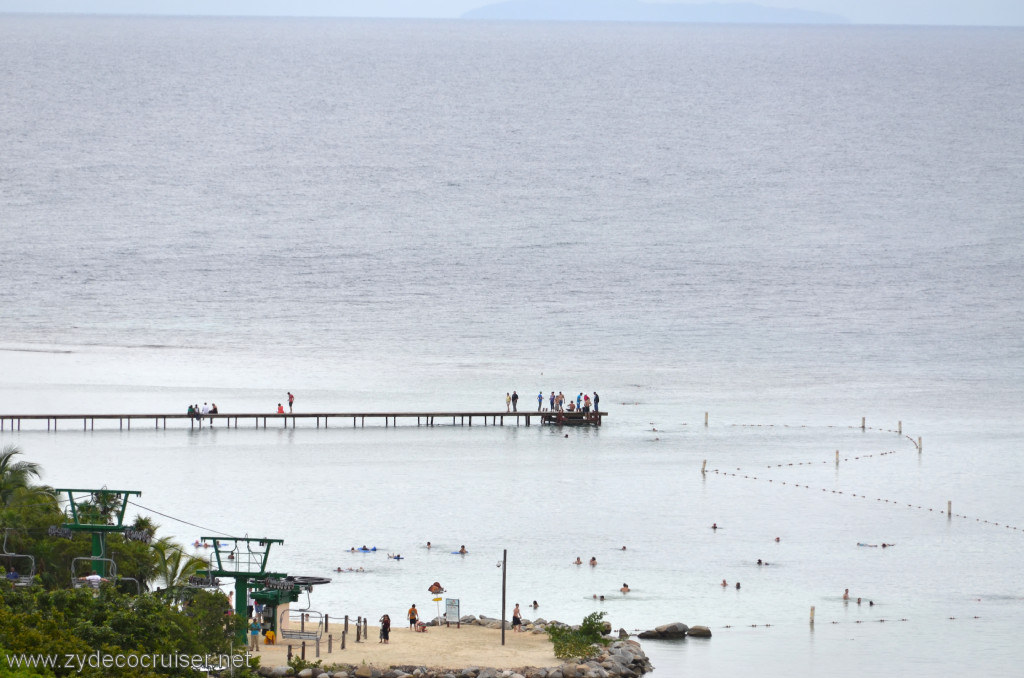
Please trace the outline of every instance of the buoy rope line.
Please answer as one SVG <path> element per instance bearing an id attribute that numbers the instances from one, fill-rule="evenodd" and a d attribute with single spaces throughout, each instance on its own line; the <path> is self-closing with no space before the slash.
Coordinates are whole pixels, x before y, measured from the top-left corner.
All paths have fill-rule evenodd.
<path id="1" fill-rule="evenodd" d="M 878 619 L 861 619 L 841 621 L 837 620 L 833 620 L 828 622 L 819 620 L 816 623 L 833 625 L 848 624 L 889 623 L 910 622 L 910 618 L 880 618 Z M 765 628 L 780 627 L 780 624 L 764 623 L 758 624 L 728 624 L 718 628 L 730 629 L 749 628 Z M 948 620 L 959 621 L 981 620 L 980 616 L 975 615 L 970 617 L 959 617 L 951 616 L 947 618 Z"/>
<path id="2" fill-rule="evenodd" d="M 826 488 L 811 487 L 810 485 L 784 481 L 777 481 L 783 485 L 789 485 L 793 487 L 809 489 L 820 489 L 821 492 L 868 499 L 867 495 Z M 875 498 L 875 501 L 896 506 L 902 506 L 945 515 L 947 512 L 941 509 L 937 510 L 929 507 L 882 498 Z M 776 483 L 774 479 L 733 472 L 711 469 L 706 472 L 719 475 L 754 480 L 765 480 L 770 483 Z M 1015 531 L 1020 531 L 1019 527 L 975 517 L 975 522 L 1000 527 Z M 970 516 L 954 513 L 949 516 L 964 519 L 972 518 Z"/>

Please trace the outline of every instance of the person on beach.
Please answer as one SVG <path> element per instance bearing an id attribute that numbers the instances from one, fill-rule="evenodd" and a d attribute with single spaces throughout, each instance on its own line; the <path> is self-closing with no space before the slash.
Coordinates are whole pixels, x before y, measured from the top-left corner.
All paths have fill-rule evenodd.
<path id="1" fill-rule="evenodd" d="M 595 556 L 594 558 L 593 555 L 589 562 L 589 565 L 592 566 L 592 567 L 597 565 L 597 561 Z"/>
<path id="2" fill-rule="evenodd" d="M 411 608 L 408 610 L 407 615 L 409 622 L 410 630 L 415 630 L 416 624 L 418 620 L 418 611 L 415 604 L 412 604 Z"/>
<path id="3" fill-rule="evenodd" d="M 507 391 L 506 396 L 506 411 L 509 412 L 511 407 L 511 397 L 509 393 Z"/>
<path id="4" fill-rule="evenodd" d="M 384 614 L 380 619 L 380 639 L 378 643 L 389 644 L 389 638 L 391 622 L 388 614 Z"/>
<path id="5" fill-rule="evenodd" d="M 512 615 L 512 632 L 522 632 L 522 624 L 520 608 L 518 603 L 516 603 Z"/>
<path id="6" fill-rule="evenodd" d="M 283 414 L 284 412 L 284 408 L 282 404 L 280 402 L 277 407 L 277 413 L 279 414 Z"/>
<path id="7" fill-rule="evenodd" d="M 287 393 L 288 401 L 289 413 L 292 413 L 293 409 L 294 399 L 295 399 L 294 395 L 290 392 Z"/>
<path id="8" fill-rule="evenodd" d="M 624 594 L 628 593 L 630 590 L 628 584 L 624 582 L 621 588 L 620 587 L 620 592 Z"/>
<path id="9" fill-rule="evenodd" d="M 517 405 L 519 397 L 516 391 L 514 390 L 511 397 L 512 409 L 513 413 L 517 411 Z"/>

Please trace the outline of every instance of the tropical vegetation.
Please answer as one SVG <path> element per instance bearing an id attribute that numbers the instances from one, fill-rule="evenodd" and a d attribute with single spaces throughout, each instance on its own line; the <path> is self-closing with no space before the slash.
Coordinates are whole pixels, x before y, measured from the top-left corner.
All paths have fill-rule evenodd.
<path id="1" fill-rule="evenodd" d="M 553 644 L 554 653 L 557 658 L 565 660 L 585 660 L 600 654 L 600 646 L 607 646 L 611 641 L 603 635 L 605 623 L 601 622 L 606 612 L 595 612 L 586 616 L 578 627 L 571 627 L 563 625 L 550 625 L 546 628 L 546 632 Z"/>
<path id="2" fill-rule="evenodd" d="M 136 534 L 151 538 L 129 540 L 116 531 L 106 533 L 104 555 L 116 562 L 117 576 L 98 588 L 73 586 L 75 580 L 88 572 L 93 545 L 91 532 L 62 530 L 70 522 L 54 489 L 40 483 L 44 472 L 38 464 L 23 460 L 18 446 L 7 445 L 0 450 L 0 526 L 3 542 L 0 565 L 0 676 L 131 676 L 200 675 L 189 664 L 169 660 L 154 667 L 143 667 L 140 657 L 218 656 L 240 651 L 238 640 L 246 621 L 230 614 L 228 600 L 224 593 L 186 587 L 187 579 L 208 565 L 168 537 L 155 537 L 158 527 L 147 516 L 136 516 L 129 526 Z M 117 493 L 97 491 L 75 503 L 79 522 L 94 525 L 114 525 L 120 504 Z M 26 665 L 24 657 L 58 657 L 84 661 L 89 655 L 135 657 L 137 661 L 123 660 L 124 666 L 84 665 L 60 666 Z M 4 576 L 11 571 L 25 578 L 22 582 Z M 235 670 L 234 675 L 245 675 L 249 672 Z"/>

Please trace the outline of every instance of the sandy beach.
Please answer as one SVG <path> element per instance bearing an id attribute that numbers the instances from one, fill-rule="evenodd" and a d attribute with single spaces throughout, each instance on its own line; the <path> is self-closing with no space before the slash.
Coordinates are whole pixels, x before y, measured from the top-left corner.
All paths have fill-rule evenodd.
<path id="1" fill-rule="evenodd" d="M 461 668 L 472 666 L 500 668 L 539 667 L 553 666 L 563 663 L 554 656 L 552 645 L 546 634 L 505 632 L 505 646 L 501 645 L 501 631 L 476 625 L 464 625 L 460 627 L 430 627 L 426 633 L 413 632 L 407 628 L 392 626 L 389 644 L 379 643 L 379 627 L 368 626 L 369 642 L 354 643 L 355 632 L 350 628 L 344 652 L 340 648 L 340 633 L 334 635 L 334 648 L 331 654 L 327 653 L 327 636 L 322 637 L 320 658 L 325 667 L 335 663 L 360 665 L 364 662 L 378 668 L 400 665 L 425 666 L 429 668 Z M 257 655 L 263 666 L 285 665 L 287 661 L 287 643 L 291 642 L 294 656 L 300 654 L 300 644 L 293 641 L 283 641 L 275 646 L 260 645 Z M 306 661 L 316 661 L 315 648 L 307 644 Z"/>

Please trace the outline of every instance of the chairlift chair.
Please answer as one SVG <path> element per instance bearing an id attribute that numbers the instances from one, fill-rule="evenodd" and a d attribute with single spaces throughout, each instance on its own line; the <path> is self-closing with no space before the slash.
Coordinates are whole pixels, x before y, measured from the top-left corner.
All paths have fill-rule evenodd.
<path id="1" fill-rule="evenodd" d="M 14 586 L 28 586 L 33 583 L 36 572 L 35 561 L 34 556 L 27 554 L 20 554 L 8 551 L 7 544 L 7 539 L 11 529 L 7 528 L 4 532 L 3 552 L 0 556 L 9 561 L 19 560 L 24 561 L 28 560 L 28 574 L 23 574 L 17 567 L 13 568 L 17 574 L 17 578 L 10 578 Z"/>
<path id="2" fill-rule="evenodd" d="M 71 571 L 71 581 L 73 588 L 78 588 L 89 587 L 98 588 L 98 582 L 91 581 L 85 577 L 77 577 L 78 562 L 87 562 L 91 563 L 104 562 L 109 565 L 108 576 L 110 578 L 116 579 L 116 564 L 114 560 L 109 558 L 95 557 L 77 557 L 72 560 Z"/>

